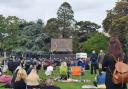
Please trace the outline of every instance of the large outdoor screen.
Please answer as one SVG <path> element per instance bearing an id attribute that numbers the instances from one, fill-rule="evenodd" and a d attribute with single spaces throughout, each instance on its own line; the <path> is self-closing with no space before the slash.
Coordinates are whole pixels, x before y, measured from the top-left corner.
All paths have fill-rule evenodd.
<path id="1" fill-rule="evenodd" d="M 51 39 L 51 52 L 72 52 L 72 39 Z"/>

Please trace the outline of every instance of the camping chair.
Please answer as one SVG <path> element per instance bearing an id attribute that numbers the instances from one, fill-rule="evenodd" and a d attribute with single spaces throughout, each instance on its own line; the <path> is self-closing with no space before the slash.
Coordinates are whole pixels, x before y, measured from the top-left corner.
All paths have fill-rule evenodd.
<path id="1" fill-rule="evenodd" d="M 80 66 L 72 66 L 71 69 L 71 76 L 75 76 L 80 77 L 80 82 L 81 80 L 81 71 L 82 73 L 81 68 Z"/>

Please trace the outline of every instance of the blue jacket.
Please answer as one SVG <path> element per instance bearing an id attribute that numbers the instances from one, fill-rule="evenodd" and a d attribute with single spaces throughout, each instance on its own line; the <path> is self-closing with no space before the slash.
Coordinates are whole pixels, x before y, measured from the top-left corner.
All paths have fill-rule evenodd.
<path id="1" fill-rule="evenodd" d="M 96 81 L 98 85 L 103 84 L 105 84 L 106 73 L 104 72 L 102 72 L 101 75 L 97 75 L 96 80 Z"/>
<path id="2" fill-rule="evenodd" d="M 81 68 L 85 68 L 85 63 L 81 60 L 78 61 L 78 66 L 81 66 Z"/>

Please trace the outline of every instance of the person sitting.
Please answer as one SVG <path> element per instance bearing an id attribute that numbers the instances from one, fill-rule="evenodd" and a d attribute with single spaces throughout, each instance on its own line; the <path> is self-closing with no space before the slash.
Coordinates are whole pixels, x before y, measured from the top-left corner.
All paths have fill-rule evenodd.
<path id="1" fill-rule="evenodd" d="M 33 68 L 33 65 L 30 65 L 28 69 L 27 74 L 29 74 Z"/>
<path id="2" fill-rule="evenodd" d="M 27 89 L 36 89 L 34 88 L 38 89 L 39 87 L 39 83 L 40 79 L 38 74 L 37 73 L 36 69 L 33 68 L 30 73 L 27 77 L 26 84 L 27 82 Z"/>
<path id="3" fill-rule="evenodd" d="M 0 67 L 0 76 L 3 74 L 2 69 L 2 67 Z"/>
<path id="4" fill-rule="evenodd" d="M 85 59 L 83 58 L 79 58 L 78 60 L 78 64 L 77 65 L 81 67 L 81 75 L 85 75 L 84 74 L 85 69 L 84 71 L 85 68 Z"/>
<path id="5" fill-rule="evenodd" d="M 60 75 L 61 78 L 59 79 L 63 80 L 67 80 L 68 74 L 68 68 L 66 62 L 62 62 L 60 68 L 59 67 Z"/>
<path id="6" fill-rule="evenodd" d="M 27 73 L 26 72 L 23 68 L 19 68 L 18 70 L 17 68 L 15 75 L 13 79 L 14 79 L 13 85 L 13 89 L 26 89 L 26 83 L 25 82 L 27 77 Z"/>
<path id="7" fill-rule="evenodd" d="M 106 73 L 100 69 L 99 68 L 99 73 L 96 77 L 96 82 L 95 80 L 94 85 L 98 87 L 99 88 L 106 88 L 105 83 Z"/>
<path id="8" fill-rule="evenodd" d="M 54 85 L 54 81 L 51 79 L 47 79 L 46 82 L 46 86 L 41 89 L 62 89 Z"/>
<path id="9" fill-rule="evenodd" d="M 4 64 L 2 70 L 3 73 L 6 73 L 8 69 L 7 61 L 5 60 L 4 59 Z"/>
<path id="10" fill-rule="evenodd" d="M 20 64 L 20 62 L 19 61 L 9 60 L 7 65 L 8 65 L 9 72 L 10 70 L 12 73 L 12 75 L 15 70 Z"/>
<path id="11" fill-rule="evenodd" d="M 45 72 L 46 76 L 50 76 L 52 74 L 53 70 L 53 66 L 50 64 L 47 68 Z"/>
<path id="12" fill-rule="evenodd" d="M 2 72 L 2 69 L 0 67 L 0 83 L 6 87 L 9 88 L 11 87 L 11 84 L 12 76 L 8 75 L 4 75 Z"/>

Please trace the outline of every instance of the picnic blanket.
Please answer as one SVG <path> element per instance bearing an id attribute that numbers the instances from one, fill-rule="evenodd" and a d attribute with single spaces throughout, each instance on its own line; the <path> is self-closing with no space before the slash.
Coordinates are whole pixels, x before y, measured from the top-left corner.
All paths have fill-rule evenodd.
<path id="1" fill-rule="evenodd" d="M 84 85 L 83 84 L 82 89 L 98 89 L 96 86 L 92 85 Z"/>
<path id="2" fill-rule="evenodd" d="M 97 87 L 93 85 L 83 85 L 82 88 L 85 89 L 106 89 L 106 87 L 103 83 L 103 85 L 97 85 Z"/>
<path id="3" fill-rule="evenodd" d="M 7 85 L 11 85 L 12 76 L 8 75 L 4 75 L 0 76 L 0 83 L 3 83 Z"/>
<path id="4" fill-rule="evenodd" d="M 86 82 L 87 83 L 92 81 L 90 80 L 83 80 L 73 79 L 69 78 L 71 79 L 63 80 L 59 80 L 59 79 L 56 81 L 63 82 Z"/>

